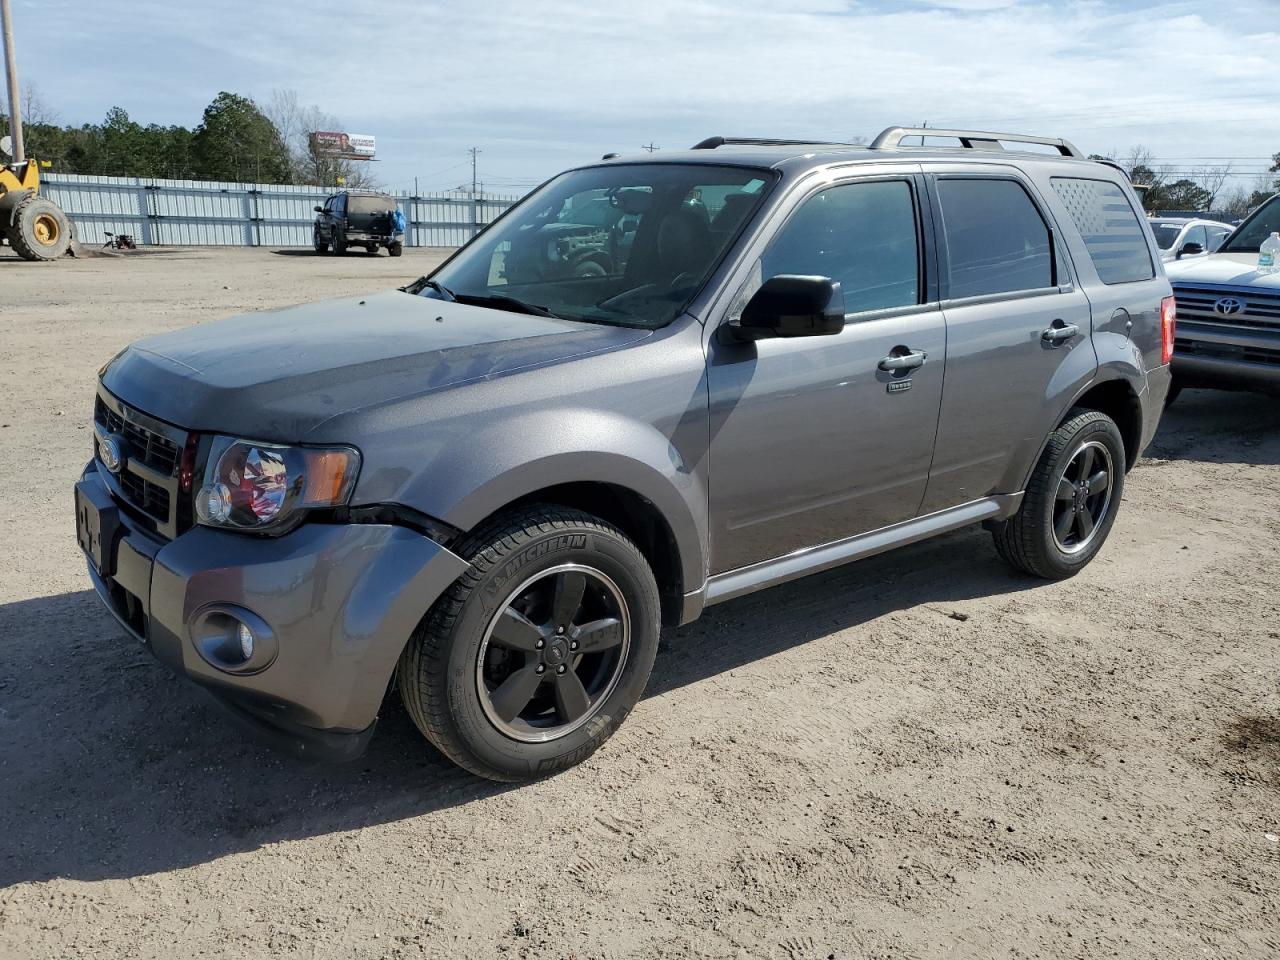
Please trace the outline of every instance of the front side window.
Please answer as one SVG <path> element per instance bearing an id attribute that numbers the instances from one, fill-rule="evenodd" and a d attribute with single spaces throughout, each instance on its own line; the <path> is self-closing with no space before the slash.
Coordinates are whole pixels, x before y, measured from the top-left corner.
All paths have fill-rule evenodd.
<path id="1" fill-rule="evenodd" d="M 1109 181 L 1054 177 L 1051 182 L 1054 190 L 1062 201 L 1083 239 L 1101 281 L 1107 285 L 1153 279 L 1155 273 L 1147 242 L 1147 233 L 1120 186 Z"/>
<path id="2" fill-rule="evenodd" d="M 702 287 L 776 179 L 768 170 L 699 164 L 652 163 L 607 165 L 564 173 L 525 199 L 430 277 L 461 302 L 520 304 L 567 319 L 631 326 L 660 327 L 672 321 Z M 439 290 L 423 286 L 421 296 L 440 296 Z"/>
<path id="3" fill-rule="evenodd" d="M 1188 244 L 1198 244 L 1203 248 L 1207 249 L 1208 241 L 1207 233 L 1205 227 L 1198 225 L 1191 228 L 1183 242 L 1184 247 Z"/>
<path id="4" fill-rule="evenodd" d="M 1220 252 L 1253 253 L 1259 252 L 1260 245 L 1274 232 L 1280 232 L 1280 194 L 1271 198 L 1234 231 L 1222 247 Z"/>
<path id="5" fill-rule="evenodd" d="M 916 213 L 911 185 L 905 181 L 874 181 L 833 186 L 807 199 L 781 229 L 761 261 L 761 279 L 787 274 L 827 277 L 841 284 L 847 314 L 912 305 L 919 302 L 919 250 Z"/>
<path id="6" fill-rule="evenodd" d="M 1022 186 L 1013 180 L 944 177 L 937 181 L 949 270 L 948 297 L 953 299 L 1047 288 L 1053 285 L 1050 233 L 1039 212 Z"/>

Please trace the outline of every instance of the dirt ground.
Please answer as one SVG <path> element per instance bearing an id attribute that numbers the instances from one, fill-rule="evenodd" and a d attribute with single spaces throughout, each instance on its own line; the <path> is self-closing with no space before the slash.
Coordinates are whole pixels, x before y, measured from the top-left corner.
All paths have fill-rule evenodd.
<path id="1" fill-rule="evenodd" d="M 514 788 L 482 782 L 451 767 L 421 741 L 398 705 L 387 712 L 366 758 L 342 767 L 304 767 L 243 740 L 199 690 L 170 676 L 98 607 L 75 543 L 70 487 L 89 454 L 94 371 L 130 339 L 230 314 L 396 285 L 423 273 L 440 255 L 318 257 L 297 251 L 199 250 L 34 265 L 0 252 L 0 734 L 0 957 L 597 958 L 1267 957 L 1280 955 L 1280 402 L 1252 396 L 1188 391 L 1167 416 L 1153 447 L 1131 474 L 1120 519 L 1100 558 L 1073 581 L 1049 585 L 1012 574 L 976 528 L 724 605 L 666 639 L 646 697 L 618 735 L 586 764 L 549 781 Z"/>

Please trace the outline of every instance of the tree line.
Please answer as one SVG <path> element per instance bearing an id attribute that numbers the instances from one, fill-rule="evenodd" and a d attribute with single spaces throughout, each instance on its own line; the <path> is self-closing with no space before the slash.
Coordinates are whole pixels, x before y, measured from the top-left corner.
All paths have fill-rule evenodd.
<path id="1" fill-rule="evenodd" d="M 1209 211 L 1234 218 L 1243 218 L 1280 189 L 1280 151 L 1272 157 L 1269 171 L 1254 176 L 1251 183 L 1239 184 L 1241 177 L 1231 164 L 1201 167 L 1184 173 L 1172 174 L 1168 166 L 1156 163 L 1151 150 L 1139 145 L 1121 156 L 1092 155 L 1092 159 L 1106 160 L 1117 163 L 1124 169 L 1132 183 L 1147 186 L 1142 200 L 1147 211 Z"/>
<path id="2" fill-rule="evenodd" d="M 342 129 L 341 122 L 317 107 L 300 105 L 295 91 L 276 91 L 263 106 L 250 97 L 223 91 L 204 109 L 200 122 L 193 129 L 182 125 L 140 124 L 121 106 L 110 107 L 101 123 L 76 126 L 60 124 L 35 87 L 28 87 L 22 94 L 24 145 L 28 156 L 49 162 L 53 172 L 112 176 L 334 186 L 340 182 L 352 188 L 377 186 L 366 162 L 345 160 L 316 153 L 309 134 L 320 129 Z M 9 118 L 0 114 L 0 135 L 9 134 Z"/>

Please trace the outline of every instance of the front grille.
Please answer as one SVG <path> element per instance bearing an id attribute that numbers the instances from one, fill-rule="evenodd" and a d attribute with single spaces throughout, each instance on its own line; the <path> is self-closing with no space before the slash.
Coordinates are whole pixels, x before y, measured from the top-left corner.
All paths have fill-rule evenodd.
<path id="1" fill-rule="evenodd" d="M 95 420 L 109 433 L 118 433 L 128 440 L 130 456 L 166 475 L 174 473 L 180 453 L 176 444 L 161 434 L 148 429 L 135 422 L 127 420 L 118 412 L 108 407 L 102 397 L 98 395 L 95 410 Z"/>
<path id="2" fill-rule="evenodd" d="M 170 505 L 170 494 L 165 488 L 129 472 L 125 472 L 120 475 L 120 485 L 128 501 L 157 519 L 168 520 Z"/>
<path id="3" fill-rule="evenodd" d="M 1239 329 L 1257 329 L 1271 331 L 1280 331 L 1280 293 L 1249 288 L 1236 289 L 1175 285 L 1174 290 L 1176 299 L 1178 319 L 1204 324 Z M 1233 298 L 1244 304 L 1239 312 L 1231 315 L 1224 315 L 1215 311 L 1215 303 L 1224 298 Z"/>
<path id="4" fill-rule="evenodd" d="M 181 452 L 190 437 L 185 431 L 157 420 L 124 404 L 100 386 L 94 409 L 95 432 L 100 438 L 113 434 L 122 447 L 123 465 L 113 474 L 102 464 L 100 450 L 95 449 L 95 457 L 112 493 L 134 517 L 162 536 L 173 538 L 190 523 L 189 509 L 184 509 L 178 498 Z"/>
<path id="5" fill-rule="evenodd" d="M 1246 362 L 1280 366 L 1280 349 L 1269 349 L 1257 346 L 1244 346 L 1193 340 L 1179 337 L 1175 339 L 1175 354 L 1183 356 L 1195 356 L 1240 362 Z"/>

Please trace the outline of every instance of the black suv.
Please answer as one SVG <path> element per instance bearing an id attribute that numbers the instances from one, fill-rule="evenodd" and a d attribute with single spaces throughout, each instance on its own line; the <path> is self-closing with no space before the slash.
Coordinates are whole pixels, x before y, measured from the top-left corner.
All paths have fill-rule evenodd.
<path id="1" fill-rule="evenodd" d="M 403 249 L 403 224 L 397 224 L 397 201 L 389 195 L 380 193 L 344 191 L 328 197 L 323 206 L 313 207 L 317 214 L 313 230 L 313 244 L 316 251 L 343 255 L 349 246 L 362 246 L 373 255 L 381 247 L 386 247 L 391 256 L 401 256 Z"/>

